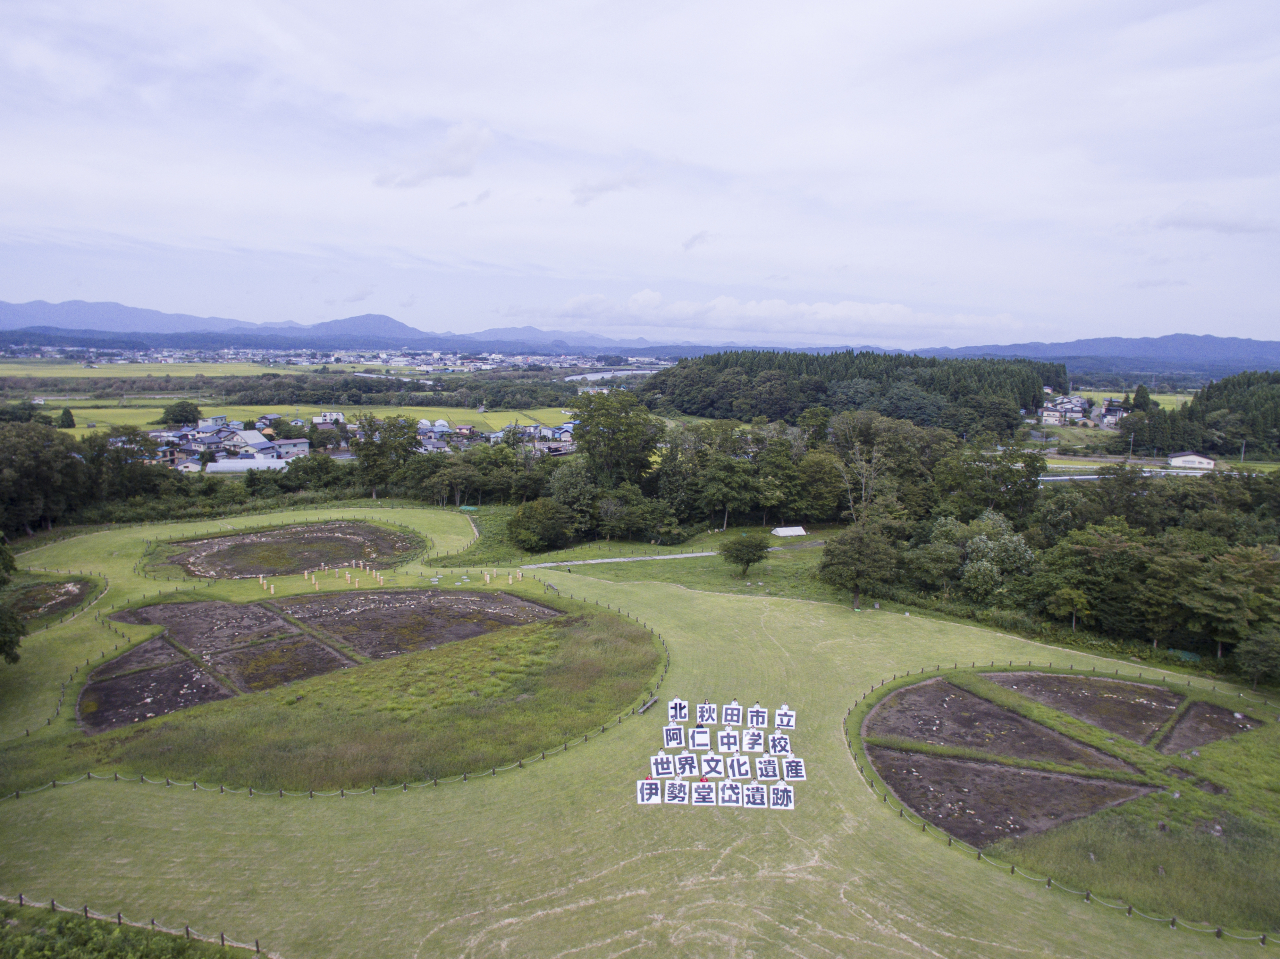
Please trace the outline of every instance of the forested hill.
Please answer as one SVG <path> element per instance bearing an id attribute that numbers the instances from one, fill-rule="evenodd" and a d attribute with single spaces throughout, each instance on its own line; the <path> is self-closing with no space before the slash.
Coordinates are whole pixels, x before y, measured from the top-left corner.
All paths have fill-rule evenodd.
<path id="1" fill-rule="evenodd" d="M 763 351 L 735 351 L 682 360 L 675 366 L 654 375 L 643 385 L 642 396 L 650 408 L 701 416 L 749 421 L 760 416 L 794 423 L 803 410 L 820 405 L 835 413 L 851 410 L 869 410 L 924 426 L 940 426 L 962 432 L 984 429 L 1004 436 L 1019 426 L 1021 409 L 1032 410 L 1042 405 L 1044 385 L 1063 392 L 1069 387 L 1064 364 L 1016 359 L 938 359 L 911 355 L 848 351 L 824 355 Z"/>
<path id="2" fill-rule="evenodd" d="M 1200 390 L 1189 403 L 1175 410 L 1164 410 L 1153 406 L 1146 410 L 1136 409 L 1121 421 L 1122 442 L 1116 444 L 1128 449 L 1131 434 L 1134 451 L 1168 453 L 1183 450 L 1192 450 L 1223 457 L 1240 455 L 1242 442 L 1253 459 L 1272 459 L 1280 455 L 1280 372 L 1247 372 L 1224 378 Z"/>

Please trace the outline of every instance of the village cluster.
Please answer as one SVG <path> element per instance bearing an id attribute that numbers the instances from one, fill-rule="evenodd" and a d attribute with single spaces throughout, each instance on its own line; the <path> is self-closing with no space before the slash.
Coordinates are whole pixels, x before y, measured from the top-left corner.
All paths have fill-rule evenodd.
<path id="1" fill-rule="evenodd" d="M 795 783 L 807 780 L 805 761 L 793 754 L 791 738 L 796 728 L 796 713 L 785 704 L 772 711 L 758 704 L 744 707 L 735 700 L 725 706 L 708 702 L 692 704 L 675 698 L 668 703 L 668 725 L 663 728 L 662 748 L 650 760 L 650 773 L 636 783 L 637 802 L 642 805 L 667 804 L 793 810 L 796 802 Z"/>
<path id="2" fill-rule="evenodd" d="M 350 438 L 363 438 L 360 428 L 354 425 L 348 426 L 343 412 L 331 410 L 309 418 L 288 419 L 275 413 L 264 414 L 255 422 L 231 420 L 226 416 L 213 416 L 188 424 L 148 431 L 148 435 L 158 444 L 155 462 L 186 472 L 243 473 L 250 469 L 286 470 L 290 459 L 310 453 L 313 445 L 308 437 L 287 439 L 276 434 L 281 423 L 315 432 L 324 440 L 321 444 L 336 459 L 351 458 L 348 449 Z M 445 419 L 421 419 L 417 425 L 418 451 L 425 453 L 449 453 L 472 445 L 500 443 L 507 431 L 515 431 L 521 442 L 530 445 L 536 452 L 556 456 L 573 452 L 574 420 L 555 427 L 538 424 L 511 424 L 503 430 L 487 432 L 466 424 L 450 425 Z"/>

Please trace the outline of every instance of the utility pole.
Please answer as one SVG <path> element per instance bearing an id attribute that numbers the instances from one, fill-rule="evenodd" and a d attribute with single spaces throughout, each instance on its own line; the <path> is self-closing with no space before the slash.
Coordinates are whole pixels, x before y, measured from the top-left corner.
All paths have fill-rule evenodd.
<path id="1" fill-rule="evenodd" d="M 1241 464 L 1243 465 L 1245 461 L 1245 450 L 1247 439 L 1242 439 L 1241 456 Z"/>

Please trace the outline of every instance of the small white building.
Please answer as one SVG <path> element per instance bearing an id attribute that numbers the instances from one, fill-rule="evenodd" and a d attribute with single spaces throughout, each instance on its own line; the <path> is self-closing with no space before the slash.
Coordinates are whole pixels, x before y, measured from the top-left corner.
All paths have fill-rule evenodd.
<path id="1" fill-rule="evenodd" d="M 328 411 L 312 417 L 312 422 L 317 424 L 324 423 L 330 423 L 345 422 L 345 418 L 343 413 L 339 411 Z"/>
<path id="2" fill-rule="evenodd" d="M 1063 420 L 1063 416 L 1060 410 L 1046 408 L 1042 409 L 1040 418 L 1043 425 L 1061 425 Z"/>
<path id="3" fill-rule="evenodd" d="M 1213 469 L 1216 461 L 1193 451 L 1185 451 L 1172 454 L 1168 457 L 1168 466 L 1182 468 Z"/>
<path id="4" fill-rule="evenodd" d="M 200 418 L 197 425 L 199 430 L 204 431 L 214 431 L 219 428 L 227 425 L 227 416 L 223 415 L 219 415 L 205 418 Z"/>
<path id="5" fill-rule="evenodd" d="M 205 474 L 228 473 L 245 473 L 250 470 L 287 470 L 289 461 L 272 458 L 231 458 L 208 464 L 205 468 Z"/>

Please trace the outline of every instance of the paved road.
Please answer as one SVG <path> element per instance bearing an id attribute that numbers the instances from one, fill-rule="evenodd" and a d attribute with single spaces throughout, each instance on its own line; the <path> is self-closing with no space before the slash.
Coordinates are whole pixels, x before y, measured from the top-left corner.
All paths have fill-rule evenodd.
<path id="1" fill-rule="evenodd" d="M 719 554 L 714 551 L 675 554 L 655 555 L 554 562 L 539 564 L 528 564 L 521 567 L 525 569 L 548 568 L 567 566 L 612 563 L 689 558 L 714 556 Z M 823 546 L 824 541 L 815 541 L 786 546 L 772 547 L 768 551 L 790 550 Z"/>
<path id="2" fill-rule="evenodd" d="M 526 569 L 547 568 L 567 566 L 657 560 L 714 556 L 719 554 L 713 551 L 688 553 L 595 559 L 575 561 L 566 561 L 538 564 L 528 564 L 520 567 Z"/>

